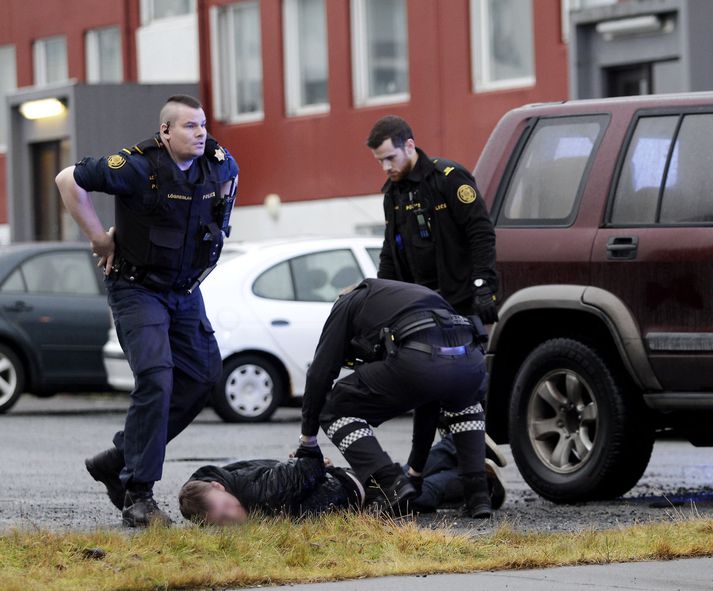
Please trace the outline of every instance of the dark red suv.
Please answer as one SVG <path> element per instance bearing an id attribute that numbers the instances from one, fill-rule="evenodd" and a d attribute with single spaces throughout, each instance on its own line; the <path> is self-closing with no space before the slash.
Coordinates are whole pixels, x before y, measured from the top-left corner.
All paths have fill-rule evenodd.
<path id="1" fill-rule="evenodd" d="M 528 106 L 509 112 L 495 128 L 477 164 L 475 175 L 496 223 L 498 262 L 501 278 L 500 317 L 491 334 L 488 355 L 491 377 L 488 405 L 489 432 L 500 442 L 509 440 L 521 474 L 537 493 L 559 503 L 612 497 L 625 493 L 638 481 L 648 463 L 656 433 L 672 429 L 696 445 L 713 445 L 713 92 L 568 102 Z"/>

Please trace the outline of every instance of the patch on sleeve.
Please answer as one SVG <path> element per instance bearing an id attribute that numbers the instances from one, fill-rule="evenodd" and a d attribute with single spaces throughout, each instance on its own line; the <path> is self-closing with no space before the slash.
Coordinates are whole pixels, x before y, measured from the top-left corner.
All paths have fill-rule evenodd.
<path id="1" fill-rule="evenodd" d="M 218 146 L 215 150 L 213 154 L 213 158 L 217 161 L 222 163 L 225 159 L 225 152 L 222 147 Z"/>
<path id="2" fill-rule="evenodd" d="M 110 169 L 119 169 L 124 166 L 126 162 L 125 158 L 118 154 L 107 157 L 107 163 Z"/>
<path id="3" fill-rule="evenodd" d="M 477 196 L 474 188 L 467 184 L 463 184 L 458 188 L 457 192 L 457 196 L 460 201 L 465 204 L 469 204 L 475 201 Z"/>

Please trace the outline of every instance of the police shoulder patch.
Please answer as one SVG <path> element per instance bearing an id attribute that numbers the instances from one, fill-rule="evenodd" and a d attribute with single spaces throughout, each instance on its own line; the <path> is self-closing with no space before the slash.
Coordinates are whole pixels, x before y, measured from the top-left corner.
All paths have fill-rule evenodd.
<path id="1" fill-rule="evenodd" d="M 458 188 L 457 193 L 458 198 L 462 203 L 467 204 L 473 203 L 476 199 L 477 195 L 475 189 L 471 186 L 467 184 L 463 184 Z"/>
<path id="2" fill-rule="evenodd" d="M 126 163 L 126 159 L 122 155 L 117 154 L 107 157 L 107 163 L 110 169 L 120 169 Z"/>

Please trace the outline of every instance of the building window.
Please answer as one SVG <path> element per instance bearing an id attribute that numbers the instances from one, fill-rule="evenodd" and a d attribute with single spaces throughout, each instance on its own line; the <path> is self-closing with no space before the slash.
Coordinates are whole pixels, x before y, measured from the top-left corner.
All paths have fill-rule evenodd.
<path id="1" fill-rule="evenodd" d="M 409 100 L 409 77 L 407 12 L 405 0 L 352 0 L 351 5 L 352 29 L 352 47 L 355 102 L 357 106 L 401 102 Z"/>
<path id="2" fill-rule="evenodd" d="M 188 15 L 194 13 L 196 9 L 196 4 L 195 0 L 142 0 L 141 5 L 141 10 L 142 24 L 146 25 L 155 21 L 163 19 Z"/>
<path id="3" fill-rule="evenodd" d="M 55 36 L 36 40 L 33 45 L 34 85 L 43 85 L 66 81 L 68 77 L 67 48 L 65 36 Z"/>
<path id="4" fill-rule="evenodd" d="M 87 78 L 87 82 L 91 83 L 110 82 L 121 82 L 123 78 L 123 65 L 121 49 L 121 35 L 118 27 L 112 27 L 91 30 L 86 33 L 85 40 L 85 47 Z"/>
<path id="5" fill-rule="evenodd" d="M 0 110 L 0 151 L 5 151 L 5 147 L 7 143 L 8 109 L 5 105 L 5 97 L 16 89 L 17 82 L 16 77 L 16 68 L 15 47 L 11 45 L 0 46 L 0 104 L 2 107 Z"/>
<path id="6" fill-rule="evenodd" d="M 249 1 L 212 9 L 214 41 L 213 52 L 214 108 L 218 119 L 234 122 L 253 121 L 263 117 L 262 64 L 259 2 Z"/>
<path id="7" fill-rule="evenodd" d="M 286 106 L 288 115 L 299 115 L 328 111 L 328 62 L 325 0 L 283 0 L 284 51 Z"/>
<path id="8" fill-rule="evenodd" d="M 534 44 L 532 0 L 471 0 L 471 38 L 474 90 L 480 91 L 533 85 L 535 81 L 534 66 Z"/>

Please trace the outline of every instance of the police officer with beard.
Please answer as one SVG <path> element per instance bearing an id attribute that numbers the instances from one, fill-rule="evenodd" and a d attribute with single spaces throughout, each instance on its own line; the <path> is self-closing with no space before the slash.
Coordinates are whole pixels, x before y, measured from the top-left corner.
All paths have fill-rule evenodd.
<path id="1" fill-rule="evenodd" d="M 198 286 L 215 265 L 228 232 L 239 168 L 231 155 L 206 133 L 206 117 L 199 100 L 184 94 L 170 97 L 160 112 L 160 131 L 147 140 L 105 158 L 86 158 L 60 172 L 56 180 L 65 206 L 87 236 L 99 264 L 105 271 L 108 298 L 119 339 L 136 380 L 123 430 L 115 434 L 113 447 L 86 461 L 86 467 L 94 479 L 106 485 L 112 503 L 122 511 L 123 525 L 133 527 L 171 523 L 167 514 L 158 507 L 152 492 L 154 483 L 161 479 L 166 444 L 188 426 L 203 407 L 221 372 L 221 358 Z M 104 230 L 88 195 L 93 190 L 115 195 L 115 228 Z"/>
<path id="2" fill-rule="evenodd" d="M 440 158 L 432 159 L 415 144 L 410 126 L 401 117 L 385 116 L 374 125 L 366 143 L 388 177 L 383 187 L 386 224 L 385 238 L 380 257 L 378 277 L 417 283 L 438 291 L 459 313 L 467 316 L 477 314 L 485 325 L 497 321 L 496 297 L 497 281 L 495 266 L 495 232 L 485 204 L 472 176 L 461 164 Z"/>

